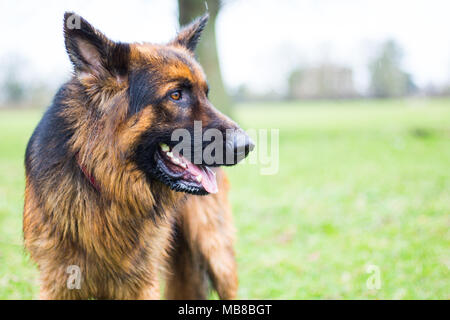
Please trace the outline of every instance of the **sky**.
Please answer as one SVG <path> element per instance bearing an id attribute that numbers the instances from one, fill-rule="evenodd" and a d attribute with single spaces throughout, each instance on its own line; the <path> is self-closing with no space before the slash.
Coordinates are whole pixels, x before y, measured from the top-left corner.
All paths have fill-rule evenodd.
<path id="1" fill-rule="evenodd" d="M 281 92 L 286 91 L 289 72 L 296 66 L 312 66 L 325 62 L 330 62 L 353 68 L 356 88 L 362 92 L 368 88 L 367 62 L 375 55 L 378 45 L 387 39 L 395 39 L 404 50 L 403 68 L 412 74 L 414 81 L 420 86 L 450 84 L 450 0 L 243 0 L 226 0 L 217 20 L 217 38 L 222 70 L 227 87 L 233 90 L 243 84 L 260 93 L 273 90 Z M 44 0 L 36 1 L 14 0 L 1 0 L 0 5 L 0 66 L 15 58 L 23 62 L 27 79 L 42 79 L 48 83 L 57 84 L 68 78 L 71 70 L 69 60 L 65 52 L 62 31 L 62 19 L 64 11 L 76 11 L 112 39 L 131 42 L 136 41 L 165 42 L 174 37 L 179 27 L 177 20 L 177 0 L 165 0 L 90 1 Z"/>

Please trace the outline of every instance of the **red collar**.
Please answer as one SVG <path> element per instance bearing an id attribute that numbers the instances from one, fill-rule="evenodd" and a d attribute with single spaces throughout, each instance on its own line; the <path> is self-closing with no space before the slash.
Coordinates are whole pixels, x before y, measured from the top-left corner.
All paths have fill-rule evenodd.
<path id="1" fill-rule="evenodd" d="M 77 152 L 76 157 L 77 163 L 79 167 L 92 186 L 99 192 L 100 192 L 100 187 L 97 182 L 94 176 L 88 172 L 87 168 L 80 162 L 79 157 Z"/>

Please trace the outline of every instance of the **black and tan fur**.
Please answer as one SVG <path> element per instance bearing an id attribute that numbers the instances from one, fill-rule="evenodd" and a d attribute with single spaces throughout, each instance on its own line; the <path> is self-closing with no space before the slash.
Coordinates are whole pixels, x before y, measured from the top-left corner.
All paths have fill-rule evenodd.
<path id="1" fill-rule="evenodd" d="M 202 120 L 204 126 L 224 130 L 229 128 L 238 129 L 236 124 L 213 107 L 207 99 L 208 88 L 204 73 L 194 57 L 193 51 L 207 19 L 205 15 L 183 29 L 173 41 L 166 45 L 113 43 L 82 18 L 66 12 L 64 23 L 65 44 L 74 69 L 73 78 L 62 86 L 31 137 L 26 152 L 26 183 L 23 227 L 26 249 L 40 270 L 40 299 L 160 299 L 159 277 L 162 273 L 166 280 L 166 297 L 173 299 L 203 299 L 208 297 L 208 282 L 223 299 L 235 299 L 238 285 L 233 246 L 234 229 L 227 195 L 229 184 L 224 172 L 216 168 L 219 190 L 215 195 L 200 196 L 172 190 L 154 171 L 152 157 L 158 141 L 166 140 L 175 128 L 191 128 L 194 120 Z M 68 289 L 66 268 L 71 265 L 80 266 L 82 278 L 80 289 Z M 185 107 L 167 99 L 167 93 L 175 87 L 182 87 L 190 97 Z M 67 28 L 67 20 L 76 17 L 81 22 L 79 30 Z"/>

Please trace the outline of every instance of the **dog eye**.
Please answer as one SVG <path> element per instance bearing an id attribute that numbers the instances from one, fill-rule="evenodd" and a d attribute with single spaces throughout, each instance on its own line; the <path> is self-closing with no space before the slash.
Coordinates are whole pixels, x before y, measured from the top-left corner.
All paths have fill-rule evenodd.
<path id="1" fill-rule="evenodd" d="M 182 97 L 182 95 L 181 90 L 176 90 L 178 91 L 173 91 L 175 92 L 170 93 L 170 98 L 173 100 L 177 101 L 181 99 Z"/>

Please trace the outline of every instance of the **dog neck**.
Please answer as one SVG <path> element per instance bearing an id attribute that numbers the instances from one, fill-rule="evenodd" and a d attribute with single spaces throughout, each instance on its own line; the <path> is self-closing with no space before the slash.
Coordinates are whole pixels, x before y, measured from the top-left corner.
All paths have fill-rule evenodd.
<path id="1" fill-rule="evenodd" d="M 78 165 L 80 169 L 83 173 L 86 178 L 95 189 L 100 193 L 100 187 L 95 178 L 92 174 L 88 172 L 87 168 L 81 163 L 78 153 L 76 155 L 76 160 Z"/>

